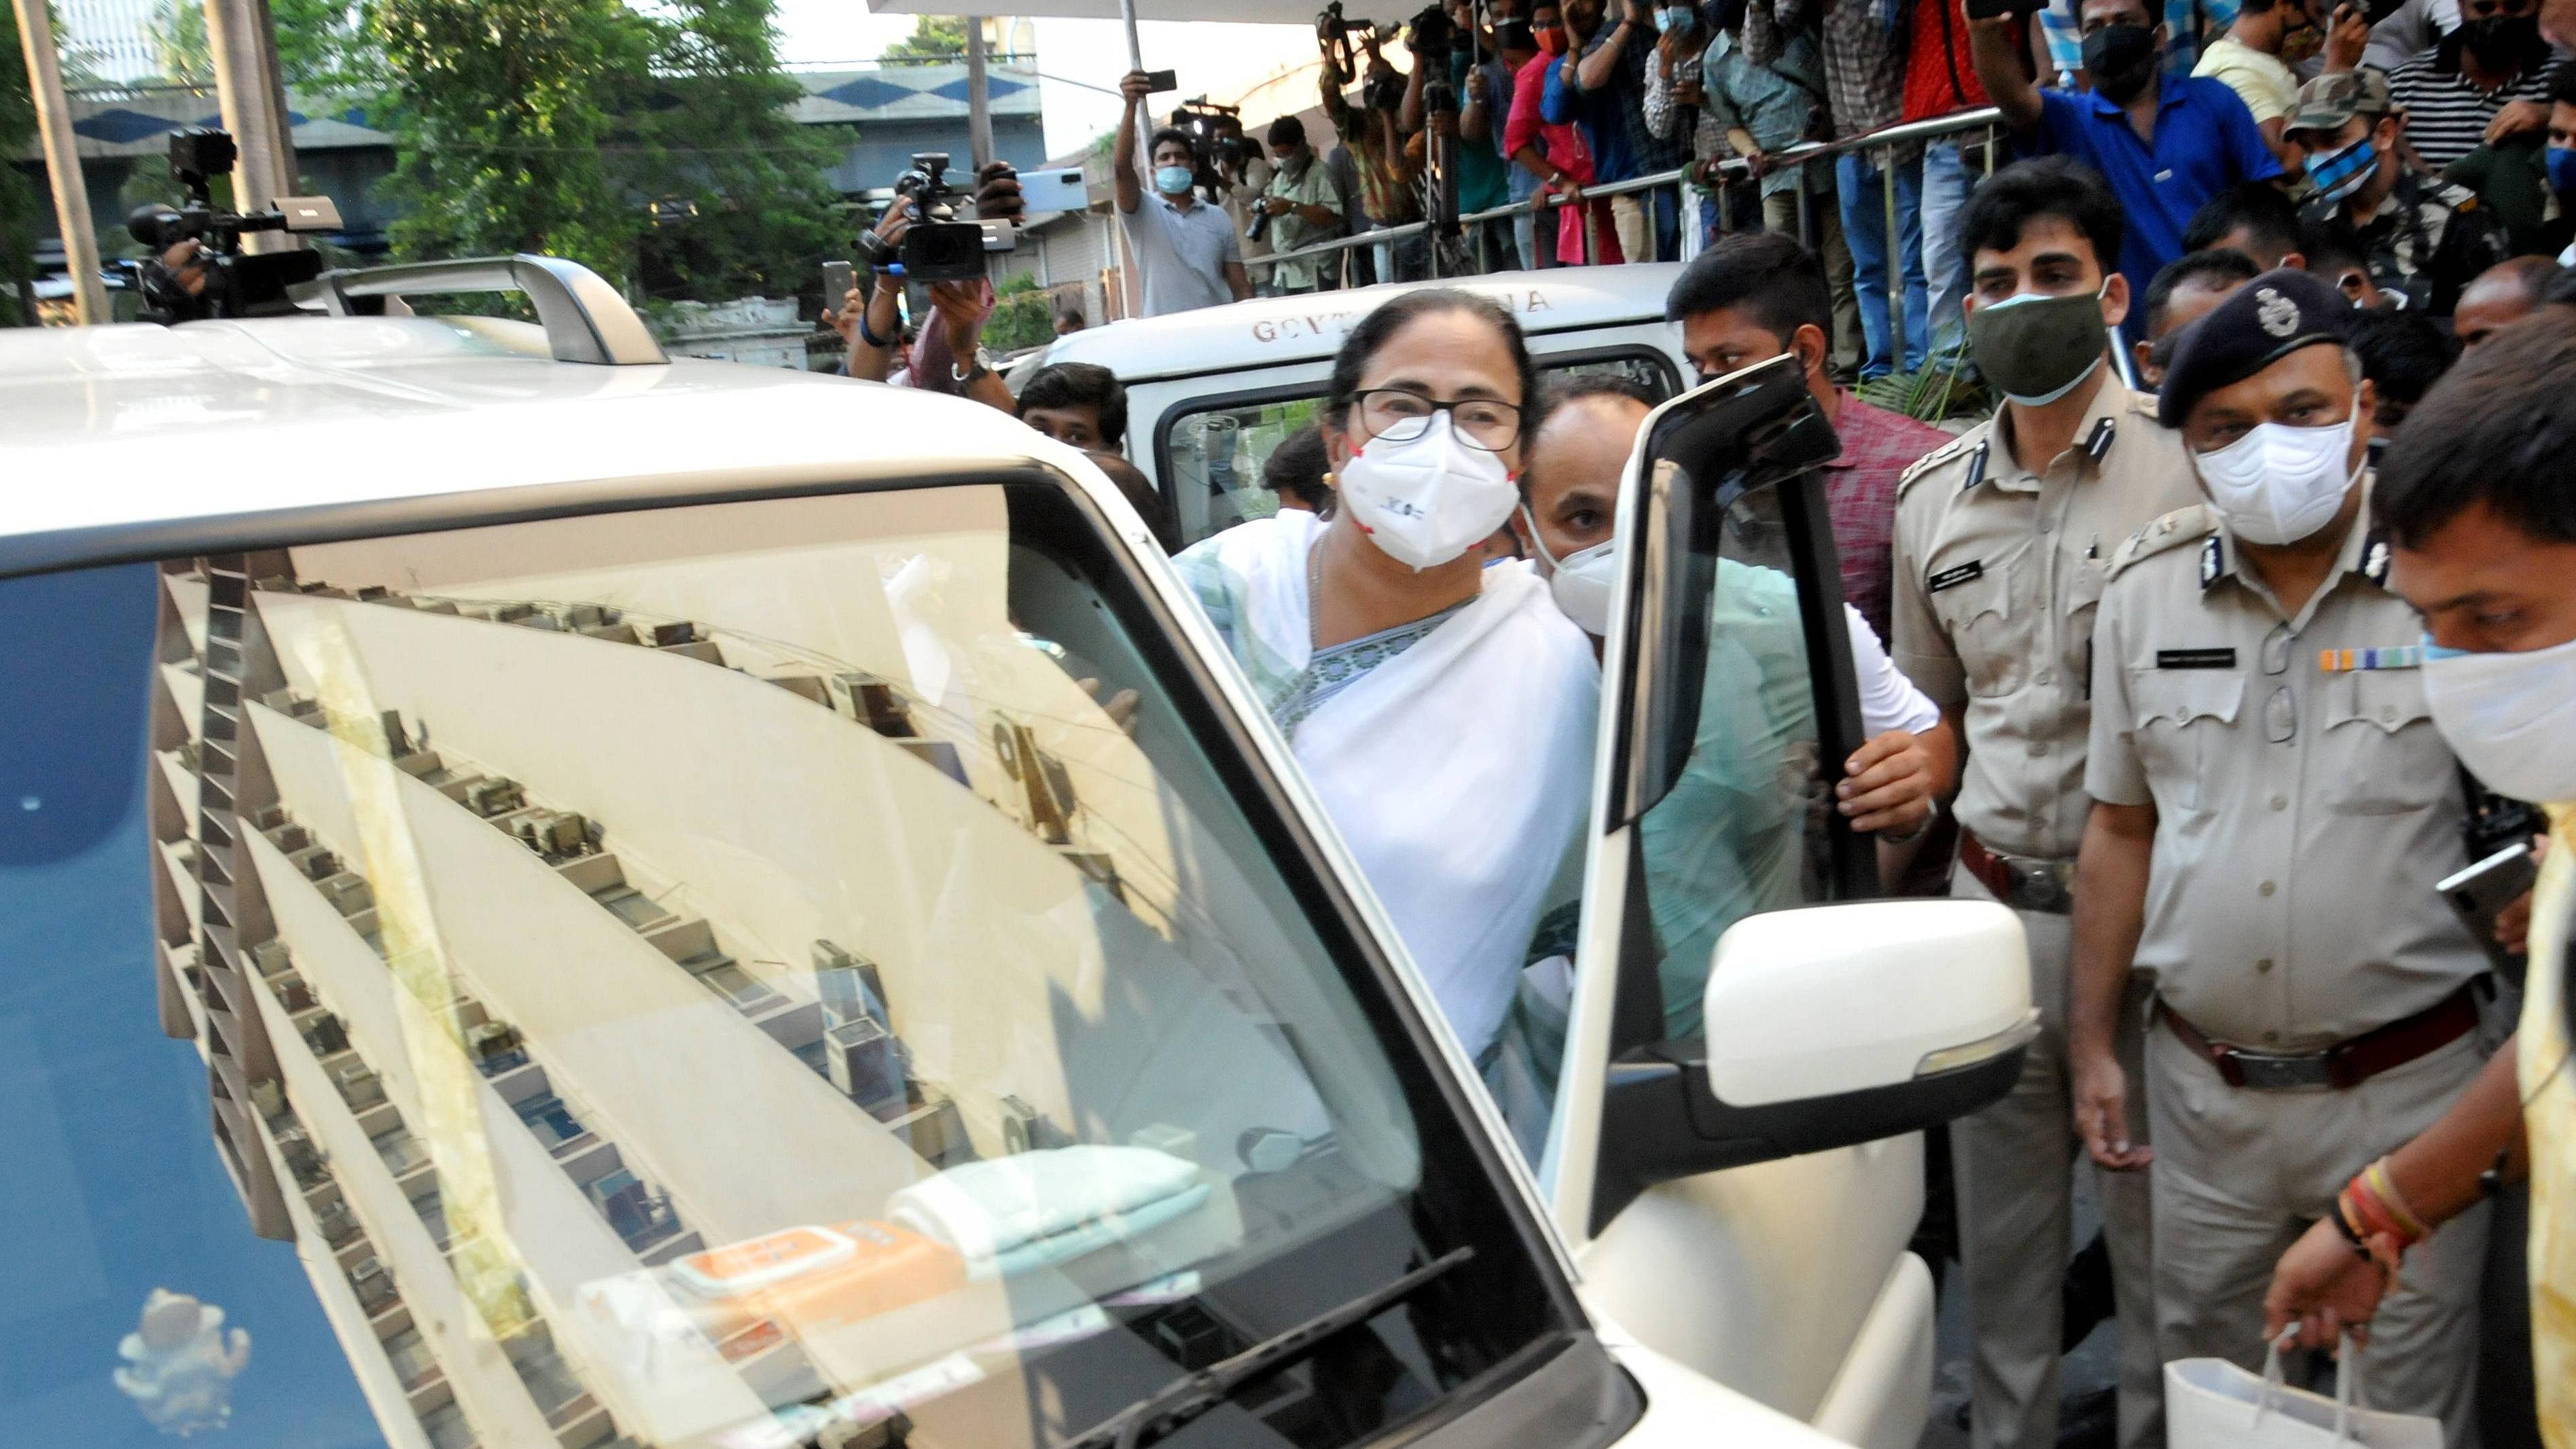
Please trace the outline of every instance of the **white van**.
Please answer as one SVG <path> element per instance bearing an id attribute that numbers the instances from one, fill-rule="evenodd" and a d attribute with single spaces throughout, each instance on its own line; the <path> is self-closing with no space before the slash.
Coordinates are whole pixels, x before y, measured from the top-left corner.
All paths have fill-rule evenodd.
<path id="1" fill-rule="evenodd" d="M 1858 729 L 1816 465 L 1830 441 L 1791 367 L 1754 368 L 1666 406 L 1627 485 L 1640 537 L 1613 617 L 1579 971 L 1554 1130 L 1533 1176 L 1270 722 L 1133 509 L 1085 459 L 974 403 L 790 372 L 665 359 L 615 292 L 576 265 L 526 258 L 326 276 L 327 317 L 0 334 L 0 475 L 20 483 L 0 541 L 0 1066 L 9 1073 L 12 1315 L 0 1320 L 0 1439 L 135 1447 L 228 1427 L 244 1442 L 504 1449 L 622 1446 L 1596 1446 L 1913 1444 L 1930 1387 L 1929 1281 L 1902 1245 L 1919 1203 L 1915 1133 L 2005 1091 L 2032 1030 L 2019 925 L 1991 903 L 1874 901 L 1868 851 L 1816 793 Z M 1700 822 L 1775 863 L 1708 965 L 1705 1041 L 1666 1041 L 1641 839 L 1679 779 L 1715 762 L 1757 771 L 1749 803 Z M 1757 576 L 1799 599 L 1761 651 L 1708 648 L 1710 593 Z M 379 297 L 524 289 L 546 324 L 365 314 Z M 1773 730 L 1740 762 L 1694 744 L 1703 696 L 1769 700 Z"/>
<path id="2" fill-rule="evenodd" d="M 1261 464 L 1285 436 L 1315 421 L 1334 355 L 1356 320 L 1408 286 L 1389 284 L 1360 289 L 1254 300 L 1161 317 L 1120 321 L 1058 339 L 1043 354 L 1044 363 L 1081 362 L 1105 366 L 1127 386 L 1127 453 L 1171 502 L 1185 545 L 1273 508 L 1274 500 L 1261 489 Z M 1497 300 L 1517 318 L 1543 376 L 1613 371 L 1644 384 L 1660 399 L 1675 396 L 1691 373 L 1676 328 L 1662 320 L 1666 295 L 1682 267 L 1677 262 L 1503 273 L 1459 280 L 1453 285 Z"/>

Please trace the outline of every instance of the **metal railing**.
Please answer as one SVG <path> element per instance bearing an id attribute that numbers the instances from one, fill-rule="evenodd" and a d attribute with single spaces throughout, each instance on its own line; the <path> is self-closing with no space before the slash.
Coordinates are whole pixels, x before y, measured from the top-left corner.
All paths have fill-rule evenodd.
<path id="1" fill-rule="evenodd" d="M 1994 140 L 2006 124 L 2000 110 L 1989 106 L 1891 126 L 1841 140 L 1799 143 L 1766 157 L 1766 173 L 1798 167 L 1797 235 L 1802 244 L 1814 248 L 1816 235 L 1811 196 L 1803 181 L 1806 164 L 1875 152 L 1883 192 L 1891 348 L 1900 358 L 1904 350 L 1904 280 L 1899 236 L 1896 155 L 1905 146 L 1973 132 L 1985 132 L 1984 169 L 1990 175 L 1994 165 Z M 1581 187 L 1581 203 L 1675 187 L 1681 221 L 1680 259 L 1687 260 L 1700 249 L 1700 229 L 1692 223 L 1700 197 L 1716 197 L 1720 233 L 1737 230 L 1729 187 L 1712 191 L 1697 184 L 1687 167 L 1619 181 Z M 1247 267 L 1274 266 L 1283 261 L 1331 258 L 1353 248 L 1386 246 L 1431 232 L 1432 222 L 1418 221 L 1353 233 L 1245 260 Z M 1566 198 L 1542 193 L 1527 200 L 1460 215 L 1459 227 L 1526 216 L 1536 217 L 1569 203 Z M 1755 180 L 1749 161 L 1732 156 L 1714 163 L 1729 181 Z M 1564 265 L 1590 265 L 1593 226 L 1582 227 L 1586 261 Z M 1439 248 L 1432 248 L 1431 276 L 1441 277 Z M 1540 238 L 1541 255 L 1554 254 Z"/>

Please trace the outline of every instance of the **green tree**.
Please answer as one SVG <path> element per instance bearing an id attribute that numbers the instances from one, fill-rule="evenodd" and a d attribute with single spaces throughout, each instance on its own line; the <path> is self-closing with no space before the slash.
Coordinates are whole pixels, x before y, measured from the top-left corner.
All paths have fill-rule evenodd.
<path id="1" fill-rule="evenodd" d="M 996 288 L 996 304 L 984 330 L 983 339 L 987 347 L 997 354 L 1015 352 L 1045 344 L 1054 337 L 1051 297 L 1039 288 L 1035 275 L 1023 271 L 1003 280 Z"/>
<path id="2" fill-rule="evenodd" d="M 771 0 L 669 0 L 646 14 L 618 0 L 369 0 L 361 31 L 381 88 L 381 121 L 396 137 L 397 169 L 387 186 L 403 215 L 392 231 L 398 253 L 441 258 L 529 249 L 569 257 L 619 281 L 652 273 L 656 295 L 714 301 L 756 290 L 798 290 L 831 238 L 835 201 L 823 173 L 837 152 L 784 113 L 800 89 L 776 68 Z"/>
<path id="3" fill-rule="evenodd" d="M 881 55 L 881 60 L 888 62 L 904 62 L 963 59 L 966 47 L 966 20 L 956 17 L 923 15 L 917 18 L 914 33 L 889 45 Z"/>
<path id="4" fill-rule="evenodd" d="M 36 234 L 44 202 L 32 180 L 13 162 L 30 148 L 37 131 L 31 89 L 13 7 L 0 7 L 0 325 L 33 325 L 31 310 Z"/>
<path id="5" fill-rule="evenodd" d="M 344 0 L 272 0 L 271 9 L 276 32 L 280 68 L 289 87 L 330 89 L 346 83 L 357 33 L 355 13 Z M 148 31 L 162 80 L 171 84 L 211 86 L 214 82 L 211 43 L 201 0 L 162 0 Z"/>

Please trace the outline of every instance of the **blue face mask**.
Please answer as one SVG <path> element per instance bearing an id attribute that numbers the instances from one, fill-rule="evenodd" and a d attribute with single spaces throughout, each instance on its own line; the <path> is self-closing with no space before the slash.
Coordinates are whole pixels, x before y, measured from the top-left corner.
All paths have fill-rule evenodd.
<path id="1" fill-rule="evenodd" d="M 2322 156 L 2311 154 L 2304 163 L 2308 174 L 2319 195 L 2329 201 L 2340 201 L 2359 189 L 2370 178 L 2378 155 L 2367 135 L 2346 147 Z"/>
<path id="2" fill-rule="evenodd" d="M 2546 174 L 2551 188 L 2563 197 L 2576 199 L 2576 148 L 2552 146 L 2545 151 Z"/>
<path id="3" fill-rule="evenodd" d="M 1692 8 L 1686 4 L 1662 7 L 1655 12 L 1659 32 L 1667 33 L 1687 30 L 1691 27 L 1694 17 Z"/>
<path id="4" fill-rule="evenodd" d="M 1156 190 L 1166 196 L 1177 197 L 1190 191 L 1194 178 L 1194 170 L 1188 166 L 1175 165 L 1158 167 L 1154 174 Z"/>

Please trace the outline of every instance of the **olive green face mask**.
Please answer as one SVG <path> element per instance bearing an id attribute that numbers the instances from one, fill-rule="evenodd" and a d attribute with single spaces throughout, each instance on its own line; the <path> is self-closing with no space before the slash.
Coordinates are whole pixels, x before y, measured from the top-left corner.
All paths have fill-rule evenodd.
<path id="1" fill-rule="evenodd" d="M 2060 296 L 2021 294 L 1970 312 L 1966 323 L 1970 352 L 1983 375 L 2009 398 L 2027 406 L 2042 406 L 2064 396 L 2104 363 L 2109 341 L 2097 293 Z"/>

